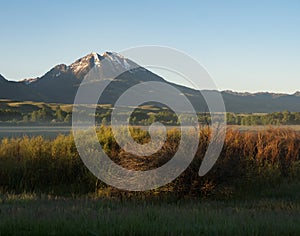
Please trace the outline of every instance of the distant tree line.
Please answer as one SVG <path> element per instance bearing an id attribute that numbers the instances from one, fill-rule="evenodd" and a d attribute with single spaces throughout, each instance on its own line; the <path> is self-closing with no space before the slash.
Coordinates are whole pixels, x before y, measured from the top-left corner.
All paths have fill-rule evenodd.
<path id="1" fill-rule="evenodd" d="M 14 121 L 22 120 L 22 113 L 8 109 L 0 109 L 0 121 L 4 122 L 11 121 L 16 120 Z"/>
<path id="2" fill-rule="evenodd" d="M 232 125 L 242 125 L 246 126 L 259 125 L 300 125 L 300 112 L 294 112 L 285 111 L 281 112 L 277 112 L 264 114 L 243 114 L 227 113 L 226 116 L 227 124 Z M 134 113 L 130 118 L 131 124 L 136 125 L 148 125 L 154 122 L 158 121 L 166 125 L 180 125 L 179 119 L 174 112 L 168 110 L 166 111 L 162 111 L 155 113 L 148 114 L 142 111 Z M 211 125 L 211 117 L 209 113 L 198 113 L 197 115 L 199 124 L 204 125 Z M 185 119 L 184 114 L 182 114 L 180 119 Z"/>
<path id="3" fill-rule="evenodd" d="M 19 111 L 18 108 L 0 109 L 0 123 L 18 123 L 22 124 L 31 123 L 37 123 L 70 124 L 72 119 L 72 113 L 63 110 L 59 105 L 55 106 L 51 106 L 46 104 L 43 104 L 34 110 L 29 112 Z M 227 124 L 232 125 L 242 125 L 246 126 L 257 125 L 300 125 L 300 112 L 294 112 L 285 111 L 281 112 L 276 112 L 263 114 L 263 113 L 242 114 L 232 113 L 227 113 L 226 116 Z M 142 109 L 136 109 L 131 115 L 126 113 L 120 115 L 126 119 L 130 115 L 129 124 L 138 126 L 149 125 L 155 122 L 159 122 L 165 125 L 175 126 L 180 125 L 180 120 L 183 120 L 190 119 L 188 114 L 180 114 L 180 119 L 177 116 L 171 109 L 154 109 L 150 110 Z M 112 109 L 99 107 L 93 115 L 89 110 L 83 111 L 83 118 L 87 113 L 95 117 L 96 124 L 109 124 L 111 120 L 111 115 Z M 211 115 L 207 112 L 202 113 L 197 113 L 198 123 L 202 125 L 210 125 L 211 121 Z"/>
<path id="4" fill-rule="evenodd" d="M 241 114 L 227 113 L 227 124 L 232 125 L 243 125 L 247 126 L 252 125 L 300 125 L 300 112 L 294 112 L 284 111 L 282 112 L 277 112 L 265 114 Z"/>
<path id="5" fill-rule="evenodd" d="M 56 106 L 54 110 L 50 107 L 44 104 L 43 104 L 41 108 L 32 112 L 24 113 L 10 109 L 0 109 L 0 120 L 1 122 L 22 123 L 47 123 L 51 122 L 64 123 L 70 123 L 71 121 L 71 113 L 66 112 L 62 110 L 60 106 Z"/>

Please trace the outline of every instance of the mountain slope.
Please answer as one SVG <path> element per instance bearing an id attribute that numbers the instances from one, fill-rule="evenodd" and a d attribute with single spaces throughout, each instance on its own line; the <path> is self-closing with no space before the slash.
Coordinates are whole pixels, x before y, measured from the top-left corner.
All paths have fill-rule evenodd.
<path id="1" fill-rule="evenodd" d="M 42 100 L 43 98 L 33 91 L 29 87 L 22 83 L 18 82 L 14 82 L 6 80 L 1 74 L 0 77 L 0 98 L 2 99 L 6 99 L 22 101 L 29 100 Z"/>
<path id="2" fill-rule="evenodd" d="M 8 81 L 0 74 L 0 83 L 2 83 L 2 84 Z"/>
<path id="3" fill-rule="evenodd" d="M 252 112 L 274 112 L 287 110 L 292 111 L 300 111 L 300 98 L 294 95 L 282 94 L 266 93 L 244 94 L 240 94 L 229 92 L 222 91 L 222 95 L 225 102 L 226 108 L 228 111 L 237 112 L 243 112 L 247 113 Z"/>
<path id="4" fill-rule="evenodd" d="M 141 82 L 154 81 L 165 82 L 179 89 L 182 93 L 186 95 L 198 111 L 208 111 L 203 98 L 199 92 L 187 87 L 177 85 L 166 81 L 159 76 L 116 53 L 106 52 L 102 54 L 91 53 L 77 60 L 70 65 L 61 64 L 54 67 L 44 75 L 38 78 L 24 80 L 19 82 L 15 82 L 7 81 L 4 77 L 0 75 L 0 99 L 7 99 L 23 101 L 27 100 L 48 102 L 67 103 L 73 103 L 78 87 L 84 78 L 92 68 L 97 68 L 98 76 L 97 81 L 104 80 L 127 69 L 126 73 L 121 73 L 118 77 L 112 80 L 100 99 L 100 103 L 113 104 L 117 100 L 119 96 L 129 88 Z M 268 93 L 258 93 L 254 94 L 248 93 L 238 93 L 230 91 L 221 91 L 227 110 L 227 111 L 248 113 L 255 112 L 271 112 L 287 110 L 292 111 L 300 111 L 300 91 L 292 95 Z M 203 93 L 214 93 L 218 91 L 200 91 Z"/>

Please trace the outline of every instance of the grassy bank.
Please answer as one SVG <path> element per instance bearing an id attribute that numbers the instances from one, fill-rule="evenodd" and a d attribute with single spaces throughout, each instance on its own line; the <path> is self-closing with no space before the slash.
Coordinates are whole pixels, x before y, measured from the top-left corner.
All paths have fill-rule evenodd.
<path id="1" fill-rule="evenodd" d="M 283 198 L 260 198 L 244 200 L 208 200 L 184 199 L 173 201 L 169 200 L 157 201 L 140 201 L 128 200 L 124 201 L 109 199 L 95 199 L 91 197 L 71 198 L 57 198 L 46 196 L 24 195 L 9 195 L 0 205 L 0 235 L 7 235 L 300 235 L 300 201 Z"/>

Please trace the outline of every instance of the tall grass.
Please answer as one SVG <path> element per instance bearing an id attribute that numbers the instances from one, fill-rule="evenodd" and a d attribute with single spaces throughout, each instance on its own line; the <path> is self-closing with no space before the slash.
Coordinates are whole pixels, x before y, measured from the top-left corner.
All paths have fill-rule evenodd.
<path id="1" fill-rule="evenodd" d="M 174 196 L 178 197 L 189 196 L 197 196 L 206 197 L 215 196 L 230 197 L 237 193 L 254 190 L 270 186 L 274 186 L 283 180 L 297 180 L 300 176 L 299 160 L 300 146 L 300 133 L 289 129 L 268 129 L 256 132 L 241 132 L 234 130 L 228 130 L 224 146 L 218 161 L 209 173 L 203 177 L 198 177 L 198 171 L 209 141 L 210 132 L 209 128 L 202 128 L 201 132 L 198 150 L 193 162 L 179 177 L 169 184 L 156 190 L 140 193 L 121 191 L 108 186 L 92 175 L 82 162 L 77 152 L 72 135 L 65 136 L 61 135 L 52 141 L 44 139 L 40 136 L 31 138 L 27 137 L 12 139 L 2 139 L 0 146 L 0 192 L 29 192 L 59 194 L 82 194 L 94 192 L 100 195 L 128 197 L 133 196 Z M 102 127 L 98 132 L 99 140 L 103 148 L 113 161 L 129 169 L 138 170 L 144 170 L 156 168 L 171 159 L 176 152 L 180 139 L 180 132 L 175 129 L 168 131 L 167 139 L 161 150 L 149 157 L 135 156 L 127 153 L 119 147 L 114 138 L 110 127 Z M 139 129 L 132 129 L 131 132 L 134 139 L 141 144 L 149 141 L 149 136 L 147 132 Z"/>

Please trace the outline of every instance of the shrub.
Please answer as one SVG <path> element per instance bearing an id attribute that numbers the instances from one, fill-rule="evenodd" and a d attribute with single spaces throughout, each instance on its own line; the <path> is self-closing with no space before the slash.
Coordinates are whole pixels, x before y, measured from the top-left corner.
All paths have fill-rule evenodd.
<path id="1" fill-rule="evenodd" d="M 200 130 L 200 139 L 196 156 L 190 165 L 177 179 L 165 186 L 155 190 L 142 193 L 131 193 L 115 189 L 96 179 L 83 164 L 77 152 L 72 135 L 60 135 L 54 140 L 47 140 L 40 136 L 31 138 L 27 137 L 12 139 L 2 139 L 0 143 L 0 187 L 1 191 L 22 192 L 26 191 L 35 192 L 43 192 L 57 194 L 82 194 L 97 191 L 100 195 L 133 196 L 163 195 L 184 196 L 208 196 L 220 193 L 231 194 L 243 185 L 254 183 L 258 185 L 275 185 L 280 179 L 300 177 L 299 159 L 300 147 L 300 134 L 295 131 L 287 129 L 269 129 L 257 132 L 241 132 L 234 130 L 227 130 L 224 146 L 220 156 L 213 168 L 205 177 L 198 177 L 199 168 L 205 154 L 210 137 L 210 129 L 206 127 Z M 176 152 L 181 137 L 178 129 L 172 129 L 168 131 L 166 142 L 158 152 L 148 157 L 132 155 L 121 149 L 114 138 L 111 127 L 102 126 L 97 132 L 99 140 L 104 150 L 114 162 L 126 168 L 134 170 L 147 170 L 157 168 L 171 159 Z M 130 130 L 133 137 L 138 143 L 147 143 L 150 139 L 148 132 L 136 128 Z"/>

